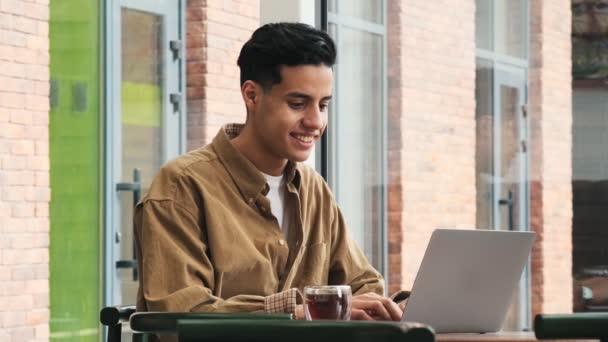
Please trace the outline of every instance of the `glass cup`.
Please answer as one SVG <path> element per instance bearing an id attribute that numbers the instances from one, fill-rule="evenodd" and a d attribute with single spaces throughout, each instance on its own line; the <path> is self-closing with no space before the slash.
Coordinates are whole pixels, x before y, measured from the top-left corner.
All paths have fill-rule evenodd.
<path id="1" fill-rule="evenodd" d="M 307 320 L 350 320 L 352 304 L 352 293 L 350 285 L 336 285 L 334 286 L 308 286 L 304 288 L 304 311 Z"/>

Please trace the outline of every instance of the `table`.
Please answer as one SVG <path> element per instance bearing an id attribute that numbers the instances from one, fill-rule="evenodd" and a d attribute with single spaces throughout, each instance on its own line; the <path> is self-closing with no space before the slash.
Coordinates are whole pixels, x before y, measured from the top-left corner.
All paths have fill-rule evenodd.
<path id="1" fill-rule="evenodd" d="M 563 339 L 537 340 L 533 332 L 499 332 L 497 333 L 473 334 L 457 333 L 459 334 L 436 334 L 436 342 L 537 342 L 541 341 L 546 342 L 596 342 L 600 340 L 588 339 Z"/>

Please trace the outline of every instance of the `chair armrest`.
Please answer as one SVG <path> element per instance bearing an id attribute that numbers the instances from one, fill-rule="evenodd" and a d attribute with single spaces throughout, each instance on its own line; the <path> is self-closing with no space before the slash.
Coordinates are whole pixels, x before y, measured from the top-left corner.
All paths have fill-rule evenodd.
<path id="1" fill-rule="evenodd" d="M 311 321 L 243 320 L 239 319 L 215 321 L 211 320 L 190 320 L 179 320 L 177 328 L 180 342 L 190 342 L 199 341 L 203 338 L 206 340 L 220 342 L 227 341 L 294 342 L 329 341 L 335 342 L 392 341 L 419 342 L 435 342 L 434 331 L 430 327 L 419 324 L 369 321 Z"/>
<path id="2" fill-rule="evenodd" d="M 583 313 L 561 314 L 540 314 L 535 317 L 534 324 L 535 335 L 539 339 L 581 339 L 585 338 L 594 339 L 600 339 L 604 341 L 608 341 L 608 312 L 602 313 Z"/>
<path id="3" fill-rule="evenodd" d="M 130 316 L 134 314 L 136 310 L 135 306 L 112 306 L 108 307 L 104 307 L 100 312 L 100 322 L 104 325 L 111 326 L 126 322 L 129 320 Z"/>
<path id="4" fill-rule="evenodd" d="M 293 320 L 293 314 L 247 313 L 230 313 L 208 312 L 137 312 L 131 316 L 130 321 L 131 330 L 146 333 L 177 333 L 177 324 L 179 320 L 233 320 L 237 319 L 244 320 Z"/>

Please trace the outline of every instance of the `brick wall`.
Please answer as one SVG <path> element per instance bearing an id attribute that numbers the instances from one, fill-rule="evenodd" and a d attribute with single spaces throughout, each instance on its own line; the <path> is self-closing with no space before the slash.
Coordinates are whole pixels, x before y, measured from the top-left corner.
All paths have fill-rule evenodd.
<path id="1" fill-rule="evenodd" d="M 474 25 L 475 21 L 474 1 L 448 1 L 439 6 L 433 2 L 423 2 L 415 0 L 389 0 L 388 34 L 389 114 L 389 198 L 397 204 L 389 204 L 389 243 L 391 275 L 391 290 L 397 287 L 410 288 L 412 284 L 431 233 L 435 228 L 458 227 L 472 228 L 475 224 L 475 43 Z"/>
<path id="2" fill-rule="evenodd" d="M 49 11 L 48 0 L 0 0 L 0 341 L 6 342 L 15 341 L 47 340 L 49 333 L 49 312 L 48 257 L 49 235 L 48 203 L 50 199 L 49 174 L 49 139 L 48 135 L 49 105 L 49 50 L 48 29 Z"/>
<path id="3" fill-rule="evenodd" d="M 572 197 L 571 182 L 572 178 L 571 151 L 572 146 L 571 63 L 571 25 L 570 0 L 539 0 L 530 2 L 530 24 L 531 45 L 529 85 L 530 110 L 531 180 L 531 226 L 538 234 L 532 257 L 533 313 L 568 312 L 572 310 L 572 235 Z"/>
<path id="4" fill-rule="evenodd" d="M 230 122 L 245 122 L 245 108 L 240 94 L 239 71 L 236 63 L 241 47 L 259 25 L 259 0 L 187 0 L 187 79 L 188 125 L 187 135 L 188 151 L 210 142 L 223 124 Z"/>

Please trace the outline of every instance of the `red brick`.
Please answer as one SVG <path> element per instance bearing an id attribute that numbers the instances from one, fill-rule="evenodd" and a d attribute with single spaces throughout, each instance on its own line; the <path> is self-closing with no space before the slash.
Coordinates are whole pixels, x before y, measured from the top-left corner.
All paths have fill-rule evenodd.
<path id="1" fill-rule="evenodd" d="M 43 294 L 36 294 L 32 295 L 33 301 L 33 306 L 36 308 L 42 308 L 49 307 L 49 295 L 45 293 Z"/>
<path id="2" fill-rule="evenodd" d="M 27 17 L 37 19 L 43 21 L 48 22 L 49 18 L 49 6 L 44 4 L 30 3 L 24 3 L 24 13 Z"/>
<path id="3" fill-rule="evenodd" d="M 14 311 L 28 310 L 33 308 L 33 300 L 32 296 L 26 295 L 17 295 L 11 296 L 0 297 L 0 307 L 2 307 L 4 311 L 9 311 L 16 310 Z"/>
<path id="4" fill-rule="evenodd" d="M 31 203 L 21 202 L 22 203 L 17 203 L 12 205 L 12 217 L 18 218 L 27 217 L 33 217 L 35 212 L 35 205 Z"/>
<path id="5" fill-rule="evenodd" d="M 14 47 L 0 44 L 0 61 L 14 61 Z"/>
<path id="6" fill-rule="evenodd" d="M 26 33 L 33 34 L 37 34 L 38 32 L 38 21 L 28 18 L 20 16 L 16 16 L 14 20 L 14 27 L 16 31 Z"/>
<path id="7" fill-rule="evenodd" d="M 22 326 L 26 324 L 26 311 L 16 311 L 14 312 L 10 312 L 0 313 L 0 327 L 6 328 L 10 328 Z"/>
<path id="8" fill-rule="evenodd" d="M 0 29 L 11 30 L 15 29 L 14 28 L 15 16 L 11 14 L 7 13 L 2 13 L 2 11 L 0 11 Z"/>
<path id="9" fill-rule="evenodd" d="M 22 155 L 33 155 L 34 153 L 34 142 L 29 140 L 21 140 L 13 143 L 12 150 L 12 154 L 17 156 Z M 31 115 L 27 115 L 24 117 L 28 118 L 28 116 L 31 122 Z"/>
<path id="10" fill-rule="evenodd" d="M 24 4 L 22 1 L 18 0 L 3 0 L 0 4 L 0 12 L 3 12 L 11 14 L 20 15 L 24 14 Z"/>
<path id="11" fill-rule="evenodd" d="M 11 76 L 19 78 L 24 78 L 25 74 L 25 64 L 15 63 L 11 61 L 0 61 L 0 75 Z M 12 46 L 10 49 L 12 52 L 14 59 L 14 49 Z M 1 104 L 5 102 L 0 102 Z"/>
<path id="12" fill-rule="evenodd" d="M 26 314 L 26 321 L 28 325 L 37 325 L 47 323 L 49 320 L 49 310 L 47 309 L 37 309 L 31 311 Z"/>
<path id="13" fill-rule="evenodd" d="M 50 331 L 49 324 L 39 324 L 35 326 L 35 337 L 41 341 L 46 341 L 48 340 L 50 335 Z"/>
<path id="14" fill-rule="evenodd" d="M 28 249 L 9 249 L 1 251 L 2 253 L 2 263 L 6 265 L 20 265 L 37 264 L 48 263 L 48 256 L 49 256 L 47 248 L 32 248 Z M 2 299 L 0 297 L 0 302 Z"/>
<path id="15" fill-rule="evenodd" d="M 13 341 L 29 341 L 33 339 L 35 335 L 35 329 L 31 327 L 19 327 L 12 329 L 8 329 L 9 332 Z"/>

